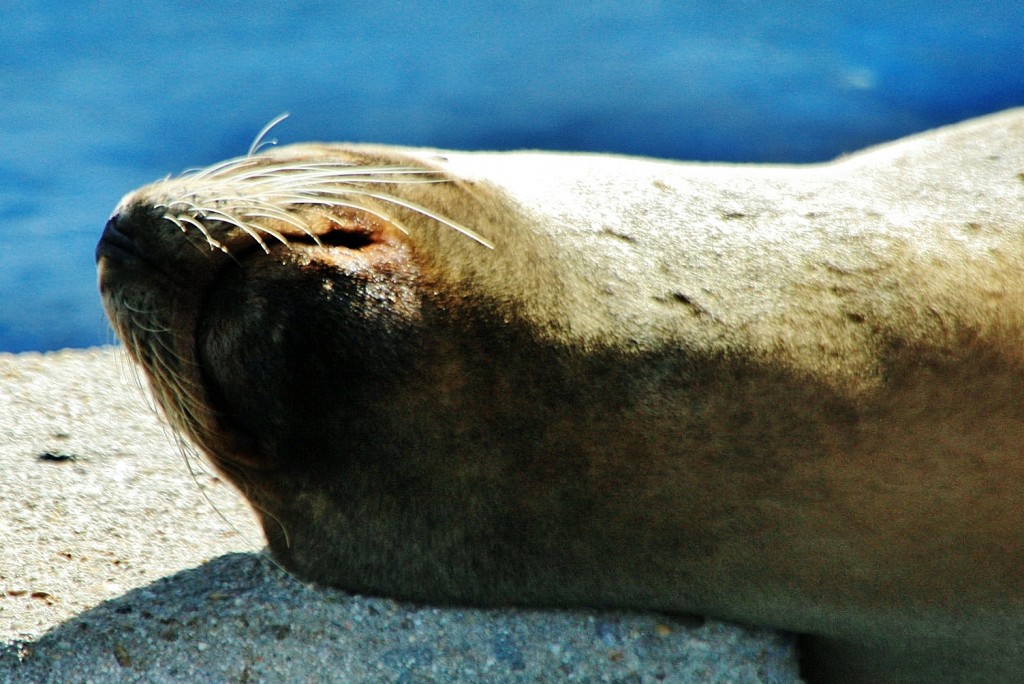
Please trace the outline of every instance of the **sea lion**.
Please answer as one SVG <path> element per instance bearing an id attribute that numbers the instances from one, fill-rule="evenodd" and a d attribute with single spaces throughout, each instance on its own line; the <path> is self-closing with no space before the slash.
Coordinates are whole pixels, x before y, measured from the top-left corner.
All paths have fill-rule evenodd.
<path id="1" fill-rule="evenodd" d="M 815 166 L 774 166 L 680 163 L 613 156 L 531 152 L 480 153 L 332 144 L 278 147 L 147 186 L 123 198 L 97 246 L 100 291 L 110 320 L 172 423 L 199 446 L 252 503 L 276 558 L 299 577 L 356 591 L 438 603 L 633 608 L 699 613 L 804 633 L 805 669 L 811 681 L 1008 681 L 1024 674 L 1024 489 L 1024 108 L 970 121 Z"/>

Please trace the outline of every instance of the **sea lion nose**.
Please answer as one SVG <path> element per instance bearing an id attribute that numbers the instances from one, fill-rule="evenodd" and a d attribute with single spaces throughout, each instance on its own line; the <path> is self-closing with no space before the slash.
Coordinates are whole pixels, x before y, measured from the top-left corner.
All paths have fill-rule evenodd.
<path id="1" fill-rule="evenodd" d="M 154 203 L 142 199 L 122 202 L 107 221 L 96 248 L 95 253 L 101 291 L 115 283 L 126 282 L 138 282 L 139 278 L 161 277 L 181 289 L 191 289 L 204 283 L 230 256 L 224 252 L 211 248 L 205 236 L 197 229 L 189 233 L 172 221 L 166 219 L 164 210 Z"/>
<path id="2" fill-rule="evenodd" d="M 180 241 L 180 233 L 174 225 L 162 220 L 162 214 L 153 207 L 144 203 L 130 202 L 126 199 L 116 208 L 106 224 L 96 248 L 95 256 L 98 263 L 105 258 L 120 262 L 135 261 L 139 260 L 153 264 L 163 261 L 168 251 L 174 249 Z"/>
<path id="3" fill-rule="evenodd" d="M 95 256 L 97 263 L 104 257 L 114 256 L 118 253 L 125 253 L 134 254 L 137 250 L 136 246 L 132 239 L 131 234 L 135 231 L 132 222 L 126 219 L 123 214 L 116 212 L 108 219 L 95 251 Z"/>
<path id="4" fill-rule="evenodd" d="M 121 265 L 133 265 L 159 270 L 171 275 L 192 278 L 213 270 L 232 258 L 231 253 L 250 242 L 246 235 L 229 224 L 199 215 L 169 213 L 165 199 L 151 197 L 143 192 L 136 192 L 123 199 L 107 222 L 96 249 L 96 260 L 101 266 L 104 261 Z"/>
<path id="5" fill-rule="evenodd" d="M 160 227 L 155 224 L 158 219 L 149 215 L 145 208 L 122 205 L 108 219 L 95 250 L 98 284 L 102 294 L 143 274 L 167 270 L 166 246 L 161 246 L 159 237 Z"/>

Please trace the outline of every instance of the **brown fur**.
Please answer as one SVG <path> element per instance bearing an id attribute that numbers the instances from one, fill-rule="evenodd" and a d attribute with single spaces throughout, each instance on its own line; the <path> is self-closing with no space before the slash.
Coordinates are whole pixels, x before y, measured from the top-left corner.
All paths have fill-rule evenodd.
<path id="1" fill-rule="evenodd" d="M 332 145 L 288 146 L 256 156 L 254 164 L 338 160 L 359 165 L 424 168 L 446 183 L 364 183 L 375 194 L 349 206 L 291 206 L 305 227 L 272 218 L 247 220 L 279 235 L 262 246 L 236 224 L 194 214 L 207 232 L 163 218 L 183 184 L 175 178 L 129 194 L 112 217 L 98 249 L 101 290 L 109 316 L 130 352 L 145 368 L 169 419 L 196 442 L 254 504 L 276 558 L 299 576 L 353 590 L 442 603 L 607 606 L 701 613 L 806 633 L 807 676 L 821 681 L 1008 681 L 1024 674 L 1024 403 L 1024 111 L 1016 110 L 930 133 L 815 167 L 721 166 L 537 153 L 482 154 Z M 478 242 L 414 206 L 476 231 Z M 241 196 L 221 200 L 226 212 L 245 205 Z M 380 199 L 385 190 L 410 206 Z"/>

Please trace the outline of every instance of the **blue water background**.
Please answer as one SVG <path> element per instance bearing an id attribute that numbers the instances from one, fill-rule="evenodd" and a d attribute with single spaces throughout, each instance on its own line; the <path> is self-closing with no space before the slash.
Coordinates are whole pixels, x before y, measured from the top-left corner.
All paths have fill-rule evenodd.
<path id="1" fill-rule="evenodd" d="M 5 0 L 0 24 L 0 351 L 89 346 L 111 340 L 95 290 L 93 248 L 111 209 L 131 188 L 178 171 L 244 153 L 258 128 L 282 111 L 293 115 L 274 132 L 281 141 L 352 140 L 477 149 L 538 148 L 607 151 L 686 159 L 787 162 L 825 160 L 879 141 L 1024 103 L 1024 3 L 1016 2 L 654 2 L 312 2 L 24 2 Z"/>

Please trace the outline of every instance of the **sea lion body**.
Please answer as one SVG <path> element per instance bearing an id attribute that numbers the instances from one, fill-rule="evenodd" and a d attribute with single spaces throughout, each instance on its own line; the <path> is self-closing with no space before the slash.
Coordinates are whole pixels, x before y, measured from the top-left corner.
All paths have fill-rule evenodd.
<path id="1" fill-rule="evenodd" d="M 916 136 L 826 164 L 800 167 L 690 164 L 598 155 L 475 153 L 343 145 L 280 147 L 208 173 L 167 180 L 125 196 L 98 246 L 101 291 L 111 320 L 173 423 L 199 445 L 252 502 L 278 560 L 301 577 L 357 591 L 442 603 L 639 608 L 705 614 L 805 633 L 808 677 L 836 681 L 1006 680 L 1024 673 L 1024 294 L 1024 110 L 1015 110 Z M 312 167 L 325 177 L 334 164 L 350 165 L 349 194 L 288 204 L 281 189 Z"/>

